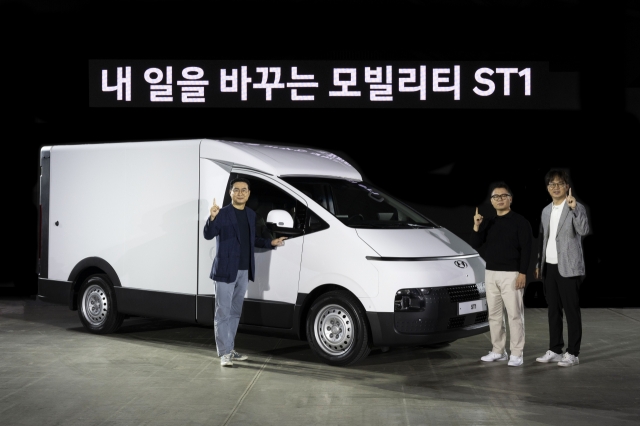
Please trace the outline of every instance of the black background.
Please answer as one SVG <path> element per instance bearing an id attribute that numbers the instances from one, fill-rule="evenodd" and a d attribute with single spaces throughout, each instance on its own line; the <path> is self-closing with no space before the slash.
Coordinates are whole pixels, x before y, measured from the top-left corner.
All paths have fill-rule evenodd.
<path id="1" fill-rule="evenodd" d="M 432 219 L 467 239 L 476 205 L 486 217 L 492 213 L 486 193 L 490 182 L 505 180 L 514 192 L 513 209 L 530 219 L 536 238 L 540 212 L 550 201 L 542 177 L 552 167 L 569 168 L 575 196 L 590 209 L 592 232 L 584 241 L 588 273 L 582 288 L 582 306 L 639 306 L 634 225 L 636 147 L 640 134 L 638 120 L 625 110 L 625 87 L 639 86 L 637 59 L 629 26 L 639 26 L 640 9 L 631 2 L 531 1 L 527 0 L 373 1 L 328 1 L 243 2 L 222 6 L 212 2 L 174 1 L 116 1 L 94 5 L 73 1 L 1 1 L 0 6 L 2 123 L 2 254 L 0 258 L 0 288 L 4 293 L 31 297 L 37 293 L 36 269 L 38 212 L 35 201 L 40 147 L 44 145 L 186 138 L 236 138 L 308 146 L 334 151 L 357 166 L 365 178 L 427 214 Z M 273 109 L 89 108 L 87 63 L 90 59 L 126 59 L 279 60 L 400 60 L 417 61 L 532 60 L 549 62 L 551 72 L 574 72 L 578 81 L 578 110 Z M 556 84 L 556 97 L 570 96 L 568 88 Z"/>

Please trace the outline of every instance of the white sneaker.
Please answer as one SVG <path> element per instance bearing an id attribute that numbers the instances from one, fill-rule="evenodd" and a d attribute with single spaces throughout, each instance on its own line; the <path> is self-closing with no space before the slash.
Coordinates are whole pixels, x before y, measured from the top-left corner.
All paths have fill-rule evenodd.
<path id="1" fill-rule="evenodd" d="M 248 359 L 248 356 L 239 353 L 234 350 L 233 349 L 230 353 L 230 356 L 232 360 L 239 361 L 243 361 Z"/>
<path id="2" fill-rule="evenodd" d="M 558 362 L 558 366 L 565 367 L 569 367 L 580 364 L 579 363 L 579 359 L 578 357 L 568 353 L 569 352 L 565 352 L 560 362 Z"/>
<path id="3" fill-rule="evenodd" d="M 558 362 L 562 360 L 562 356 L 550 350 L 548 350 L 542 357 L 536 358 L 536 361 L 539 362 L 543 363 Z"/>
<path id="4" fill-rule="evenodd" d="M 523 355 L 518 357 L 519 356 L 511 355 L 508 364 L 508 366 L 521 366 L 523 363 Z"/>
<path id="5" fill-rule="evenodd" d="M 502 354 L 496 353 L 491 351 L 486 355 L 482 357 L 481 356 L 481 360 L 486 362 L 501 361 L 506 361 L 508 358 L 506 351 Z"/>
<path id="6" fill-rule="evenodd" d="M 222 355 L 220 358 L 221 366 L 229 367 L 233 366 L 233 362 L 231 358 L 231 354 L 225 354 L 227 355 Z"/>

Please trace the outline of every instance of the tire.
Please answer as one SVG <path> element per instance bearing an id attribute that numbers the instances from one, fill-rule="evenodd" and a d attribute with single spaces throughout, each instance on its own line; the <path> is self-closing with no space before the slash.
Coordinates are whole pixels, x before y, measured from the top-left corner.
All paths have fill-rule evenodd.
<path id="1" fill-rule="evenodd" d="M 83 326 L 89 331 L 96 334 L 106 334 L 114 332 L 120 327 L 124 319 L 124 315 L 118 313 L 114 290 L 109 278 L 104 274 L 96 274 L 88 277 L 81 286 L 78 295 L 78 313 Z"/>
<path id="2" fill-rule="evenodd" d="M 371 341 L 365 312 L 357 298 L 347 291 L 331 291 L 319 297 L 312 305 L 307 316 L 306 323 L 307 338 L 313 352 L 327 364 L 335 366 L 344 366 L 356 363 L 367 356 L 371 350 Z"/>

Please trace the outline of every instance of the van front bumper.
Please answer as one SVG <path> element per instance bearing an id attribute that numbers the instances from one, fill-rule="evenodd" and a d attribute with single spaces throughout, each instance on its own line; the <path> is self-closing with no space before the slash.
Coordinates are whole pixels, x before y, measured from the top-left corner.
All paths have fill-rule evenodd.
<path id="1" fill-rule="evenodd" d="M 453 341 L 462 338 L 476 335 L 489 331 L 489 325 L 487 319 L 487 310 L 479 313 L 459 316 L 440 317 L 435 321 L 428 321 L 425 317 L 421 322 L 418 314 L 424 314 L 424 312 L 411 313 L 399 312 L 388 313 L 372 312 L 367 313 L 372 334 L 373 346 L 379 347 L 386 346 L 414 346 L 427 345 Z M 400 332 L 396 327 L 397 322 L 417 323 L 412 332 Z M 408 313 L 411 317 L 405 317 Z"/>
<path id="2" fill-rule="evenodd" d="M 481 307 L 487 308 L 484 284 L 465 284 L 460 285 L 437 287 L 427 287 L 420 290 L 420 304 L 400 302 L 399 296 L 404 290 L 397 291 L 394 304 L 395 312 L 367 312 L 374 346 L 401 346 L 426 345 L 447 342 L 483 333 L 489 331 L 488 316 L 488 310 L 475 310 Z"/>

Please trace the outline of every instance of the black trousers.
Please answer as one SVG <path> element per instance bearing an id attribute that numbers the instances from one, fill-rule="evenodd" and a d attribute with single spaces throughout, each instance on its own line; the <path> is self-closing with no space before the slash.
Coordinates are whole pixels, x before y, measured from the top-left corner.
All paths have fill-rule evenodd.
<path id="1" fill-rule="evenodd" d="M 568 339 L 567 352 L 575 356 L 579 355 L 582 333 L 581 315 L 579 303 L 579 289 L 581 281 L 581 277 L 577 276 L 573 277 L 564 277 L 560 275 L 557 264 L 552 264 L 546 263 L 545 266 L 546 271 L 544 283 L 544 292 L 548 306 L 548 311 L 549 333 L 550 339 L 549 350 L 561 354 L 564 346 L 563 333 L 563 310 L 566 315 L 568 330 Z"/>

